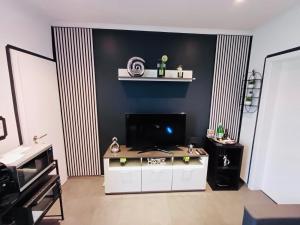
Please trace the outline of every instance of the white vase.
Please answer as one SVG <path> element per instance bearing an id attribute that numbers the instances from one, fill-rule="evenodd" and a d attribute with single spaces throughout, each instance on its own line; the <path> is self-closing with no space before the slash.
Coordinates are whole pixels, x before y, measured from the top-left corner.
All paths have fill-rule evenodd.
<path id="1" fill-rule="evenodd" d="M 245 101 L 245 105 L 249 105 L 248 106 L 252 104 L 252 102 L 250 101 Z"/>

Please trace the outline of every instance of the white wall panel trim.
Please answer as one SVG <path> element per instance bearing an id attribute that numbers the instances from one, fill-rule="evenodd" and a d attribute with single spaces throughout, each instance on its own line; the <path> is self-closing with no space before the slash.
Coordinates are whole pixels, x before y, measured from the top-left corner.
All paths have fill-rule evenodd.
<path id="1" fill-rule="evenodd" d="M 62 108 L 63 123 L 66 146 L 68 173 L 69 176 L 82 176 L 101 175 L 99 142 L 98 131 L 98 121 L 97 117 L 94 63 L 92 33 L 92 29 L 86 28 L 75 28 L 53 27 L 53 32 L 59 84 L 60 95 Z"/>
<path id="2" fill-rule="evenodd" d="M 217 42 L 213 84 L 212 95 L 210 119 L 209 127 L 215 130 L 219 122 L 223 124 L 225 128 L 228 128 L 229 136 L 237 140 L 238 140 L 241 120 L 241 98 L 243 95 L 243 81 L 247 74 L 249 57 L 249 53 L 251 46 L 251 36 L 223 35 L 218 35 Z"/>

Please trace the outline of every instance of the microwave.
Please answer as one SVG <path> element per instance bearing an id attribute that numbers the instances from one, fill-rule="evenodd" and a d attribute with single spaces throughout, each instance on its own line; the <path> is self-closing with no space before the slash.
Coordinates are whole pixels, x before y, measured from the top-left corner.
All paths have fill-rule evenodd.
<path id="1" fill-rule="evenodd" d="M 52 145 L 41 144 L 37 144 L 32 147 L 20 147 L 0 157 L 0 162 L 4 163 L 11 173 L 12 177 L 13 177 L 19 192 L 22 192 L 34 182 L 48 171 L 55 169 L 55 164 L 53 156 L 53 150 Z M 13 157 L 16 160 L 12 160 Z"/>

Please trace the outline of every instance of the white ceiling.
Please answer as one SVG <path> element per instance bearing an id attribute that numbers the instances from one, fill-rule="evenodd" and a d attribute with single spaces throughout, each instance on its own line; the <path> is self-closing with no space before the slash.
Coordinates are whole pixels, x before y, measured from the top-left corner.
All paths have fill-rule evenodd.
<path id="1" fill-rule="evenodd" d="M 268 21 L 273 17 L 278 15 L 299 4 L 300 0 L 22 0 L 22 2 L 43 14 L 49 16 L 54 23 L 66 23 L 70 24 L 75 23 L 101 23 L 116 24 L 177 27 L 188 28 L 230 29 L 233 30 L 251 30 Z"/>

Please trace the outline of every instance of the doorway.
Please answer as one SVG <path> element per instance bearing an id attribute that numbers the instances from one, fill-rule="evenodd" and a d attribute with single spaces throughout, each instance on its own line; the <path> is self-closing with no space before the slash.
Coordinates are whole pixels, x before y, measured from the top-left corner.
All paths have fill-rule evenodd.
<path id="1" fill-rule="evenodd" d="M 261 173 L 262 177 L 261 182 L 261 189 L 278 204 L 300 204 L 300 182 L 299 178 L 300 164 L 300 153 L 298 143 L 300 139 L 300 53 L 300 49 L 297 50 L 283 53 L 266 58 L 263 86 L 254 144 L 253 151 L 256 156 L 253 160 L 252 173 L 250 179 L 255 179 L 255 174 Z"/>

